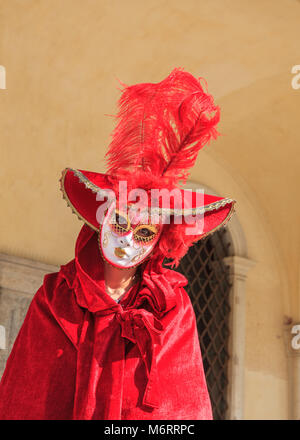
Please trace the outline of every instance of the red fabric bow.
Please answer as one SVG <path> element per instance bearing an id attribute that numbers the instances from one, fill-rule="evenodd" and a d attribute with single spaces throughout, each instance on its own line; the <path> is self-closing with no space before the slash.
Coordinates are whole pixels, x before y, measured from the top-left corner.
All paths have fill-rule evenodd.
<path id="1" fill-rule="evenodd" d="M 143 399 L 143 404 L 147 405 L 154 408 L 159 406 L 159 393 L 157 369 L 156 358 L 156 344 L 161 345 L 161 339 L 160 335 L 163 328 L 162 324 L 155 318 L 153 314 L 142 309 L 140 310 L 132 310 L 117 312 L 116 317 L 122 328 L 122 337 L 129 339 L 138 346 L 139 350 L 147 371 L 148 380 Z"/>
<path id="2" fill-rule="evenodd" d="M 78 347 L 78 367 L 74 412 L 73 419 L 92 419 L 97 418 L 120 419 L 122 414 L 122 395 L 120 391 L 124 388 L 125 352 L 126 340 L 131 342 L 137 347 L 139 356 L 144 363 L 147 377 L 146 385 L 143 393 L 142 404 L 153 409 L 159 407 L 160 401 L 159 379 L 156 360 L 157 348 L 162 343 L 161 336 L 164 328 L 157 316 L 176 306 L 176 300 L 173 290 L 169 288 L 169 295 L 167 299 L 165 294 L 168 290 L 164 283 L 163 276 L 154 289 L 153 277 L 147 275 L 143 278 L 143 282 L 134 286 L 123 298 L 121 303 L 117 303 L 105 294 L 103 295 L 105 287 L 102 282 L 95 283 L 83 268 L 79 258 L 76 258 L 75 264 L 77 269 L 75 277 L 70 284 L 75 293 L 78 303 L 87 310 L 85 318 L 86 322 L 83 328 L 88 330 L 82 332 Z M 104 389 L 109 383 L 109 389 L 105 394 L 105 402 L 97 391 L 101 383 Z M 150 298 L 149 307 L 150 311 L 139 307 L 142 298 Z M 71 276 L 68 272 L 69 268 L 65 266 L 63 270 L 64 275 L 70 282 Z M 109 372 L 116 368 L 113 376 L 114 380 L 108 380 Z M 181 275 L 177 274 L 178 282 L 185 282 Z M 158 263 L 149 262 L 150 267 Z M 98 384 L 95 388 L 95 378 L 96 376 Z M 84 369 L 80 370 L 80 365 L 84 365 Z M 149 270 L 145 271 L 149 275 Z"/>
<path id="3" fill-rule="evenodd" d="M 78 364 L 79 368 L 77 376 L 76 393 L 73 419 L 93 419 L 97 418 L 114 419 L 120 419 L 122 411 L 122 390 L 124 386 L 125 350 L 125 340 L 129 340 L 138 347 L 140 357 L 144 363 L 147 374 L 147 383 L 143 395 L 143 404 L 151 408 L 158 408 L 160 403 L 158 378 L 156 360 L 156 346 L 161 343 L 160 333 L 164 329 L 160 322 L 149 312 L 145 310 L 123 310 L 119 305 L 119 311 L 110 314 L 98 312 L 94 314 L 94 327 L 91 326 L 91 316 L 87 312 L 78 348 Z M 100 383 L 103 391 L 109 386 L 103 400 L 103 393 L 99 393 Z M 114 370 L 113 381 L 107 379 Z"/>

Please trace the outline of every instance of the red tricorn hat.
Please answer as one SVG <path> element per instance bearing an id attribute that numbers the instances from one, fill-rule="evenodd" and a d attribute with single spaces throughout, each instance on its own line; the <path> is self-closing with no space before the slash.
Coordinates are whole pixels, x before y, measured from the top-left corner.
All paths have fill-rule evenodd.
<path id="1" fill-rule="evenodd" d="M 74 213 L 94 230 L 99 231 L 100 224 L 97 212 L 103 202 L 109 200 L 112 193 L 116 195 L 116 200 L 120 198 L 119 187 L 120 181 L 126 182 L 127 190 L 143 189 L 150 196 L 154 190 L 161 191 L 177 191 L 177 197 L 170 197 L 167 202 L 163 197 L 155 198 L 155 209 L 159 214 L 171 216 L 171 220 L 161 238 L 158 247 L 165 257 L 173 259 L 176 265 L 192 244 L 223 226 L 233 214 L 235 201 L 231 198 L 219 197 L 201 192 L 185 190 L 181 185 L 186 183 L 190 168 L 195 164 L 199 150 L 212 139 L 219 135 L 216 129 L 220 116 L 220 108 L 214 105 L 212 96 L 204 91 L 199 80 L 181 69 L 175 68 L 167 78 L 158 83 L 145 83 L 132 86 L 125 86 L 119 101 L 119 111 L 116 117 L 118 122 L 112 134 L 112 141 L 106 154 L 108 169 L 106 174 L 70 168 L 65 168 L 60 179 L 63 196 Z M 175 217 L 202 216 L 202 226 L 200 232 L 192 235 L 186 235 L 186 222 L 177 225 Z M 149 197 L 152 203 L 153 209 L 153 199 Z"/>

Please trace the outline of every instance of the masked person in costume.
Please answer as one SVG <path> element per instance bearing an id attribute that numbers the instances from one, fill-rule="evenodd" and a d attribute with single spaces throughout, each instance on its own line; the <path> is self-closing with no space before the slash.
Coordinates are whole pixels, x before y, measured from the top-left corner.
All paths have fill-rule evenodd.
<path id="1" fill-rule="evenodd" d="M 33 299 L 9 357 L 0 386 L 0 419 L 46 419 L 163 420 L 212 419 L 212 411 L 203 368 L 194 310 L 185 288 L 187 281 L 183 275 L 163 265 L 165 257 L 176 266 L 192 244 L 224 225 L 233 213 L 234 200 L 207 194 L 182 189 L 200 149 L 211 139 L 216 137 L 220 111 L 209 94 L 204 91 L 198 79 L 182 69 L 175 68 L 162 82 L 124 86 L 119 102 L 117 122 L 107 154 L 107 174 L 69 168 L 64 169 L 60 182 L 63 195 L 70 207 L 84 223 L 76 241 L 75 258 L 60 268 L 59 272 L 48 274 Z M 176 194 L 168 200 L 154 191 Z"/>

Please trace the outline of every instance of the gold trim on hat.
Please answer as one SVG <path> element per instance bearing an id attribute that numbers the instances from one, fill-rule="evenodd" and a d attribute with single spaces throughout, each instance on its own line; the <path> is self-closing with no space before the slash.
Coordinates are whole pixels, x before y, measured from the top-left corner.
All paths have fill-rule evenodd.
<path id="1" fill-rule="evenodd" d="M 226 225 L 229 220 L 232 216 L 235 211 L 235 206 L 234 206 L 236 202 L 235 200 L 232 200 L 232 205 L 230 210 L 228 214 L 224 220 L 218 225 L 214 228 L 203 235 L 200 236 L 199 240 L 201 240 L 204 238 L 205 238 L 212 233 L 216 232 L 218 229 Z"/>
<path id="2" fill-rule="evenodd" d="M 98 231 L 98 228 L 97 228 L 92 224 L 85 219 L 76 209 L 72 204 L 66 193 L 64 185 L 64 181 L 66 173 L 70 170 L 73 170 L 69 168 L 65 168 L 62 172 L 62 175 L 60 179 L 59 178 L 60 184 L 60 190 L 62 191 L 63 195 L 63 199 L 65 199 L 67 203 L 67 204 L 71 209 L 73 214 L 77 215 L 78 219 L 82 221 L 92 228 L 93 230 Z"/>
<path id="3" fill-rule="evenodd" d="M 235 200 L 230 198 L 222 198 L 224 199 L 200 207 L 190 208 L 177 209 L 171 208 L 163 208 L 159 207 L 151 208 L 151 212 L 154 214 L 157 213 L 177 216 L 178 215 L 197 215 L 202 214 L 209 211 L 216 210 L 230 203 L 235 203 Z M 93 183 L 80 171 L 76 169 L 70 168 L 66 168 L 64 171 L 64 176 L 68 170 L 73 172 L 84 185 L 93 192 L 96 193 L 100 192 L 102 196 L 106 197 L 108 192 Z M 75 213 L 80 216 L 80 215 L 75 209 Z M 69 200 L 67 197 L 67 201 Z"/>
<path id="4" fill-rule="evenodd" d="M 85 219 L 77 210 L 72 204 L 66 193 L 64 183 L 65 176 L 68 171 L 73 171 L 76 176 L 78 177 L 81 182 L 85 183 L 85 186 L 90 189 L 94 192 L 98 192 L 100 190 L 104 195 L 105 191 L 98 187 L 87 179 L 80 171 L 70 168 L 65 168 L 62 172 L 61 178 L 59 179 L 60 183 L 60 190 L 62 191 L 63 197 L 66 200 L 67 204 L 71 209 L 72 213 L 76 215 L 78 219 L 82 221 L 98 233 L 99 250 L 102 257 L 103 258 L 102 252 L 100 244 L 100 236 L 99 229 Z M 201 208 L 205 208 L 203 212 L 215 210 L 229 203 L 232 203 L 231 209 L 225 219 L 213 229 L 204 234 L 199 236 L 199 241 L 220 229 L 221 227 L 225 226 L 232 216 L 235 211 L 235 206 L 236 200 L 229 198 L 224 199 L 210 204 Z M 139 262 L 135 265 L 130 267 L 135 267 L 139 266 Z M 152 256 L 152 251 L 147 258 L 148 259 Z M 192 209 L 194 215 L 196 210 L 197 209 Z M 130 268 L 124 268 L 125 270 Z"/>

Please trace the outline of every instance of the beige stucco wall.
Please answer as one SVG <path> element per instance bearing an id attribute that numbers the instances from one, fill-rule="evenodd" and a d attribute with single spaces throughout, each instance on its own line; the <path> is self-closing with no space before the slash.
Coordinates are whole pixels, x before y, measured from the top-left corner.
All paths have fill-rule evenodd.
<path id="1" fill-rule="evenodd" d="M 175 67 L 183 67 L 195 75 L 204 77 L 222 110 L 220 130 L 224 135 L 201 152 L 191 176 L 192 180 L 206 184 L 220 194 L 234 197 L 238 201 L 237 214 L 247 240 L 249 258 L 257 262 L 248 275 L 246 301 L 245 418 L 284 419 L 288 417 L 288 371 L 283 335 L 284 316 L 300 321 L 299 276 L 299 211 L 298 196 L 300 91 L 291 87 L 291 67 L 299 63 L 300 3 L 296 1 L 260 0 L 249 2 L 233 1 L 171 0 L 167 1 L 109 0 L 0 0 L 0 64 L 6 68 L 6 90 L 0 90 L 1 193 L 0 252 L 57 265 L 62 264 L 73 258 L 74 242 L 81 225 L 62 199 L 58 182 L 61 170 L 67 166 L 96 171 L 105 170 L 103 159 L 113 125 L 112 117 L 105 116 L 116 112 L 116 101 L 119 95 L 117 78 L 128 84 L 160 81 Z"/>

